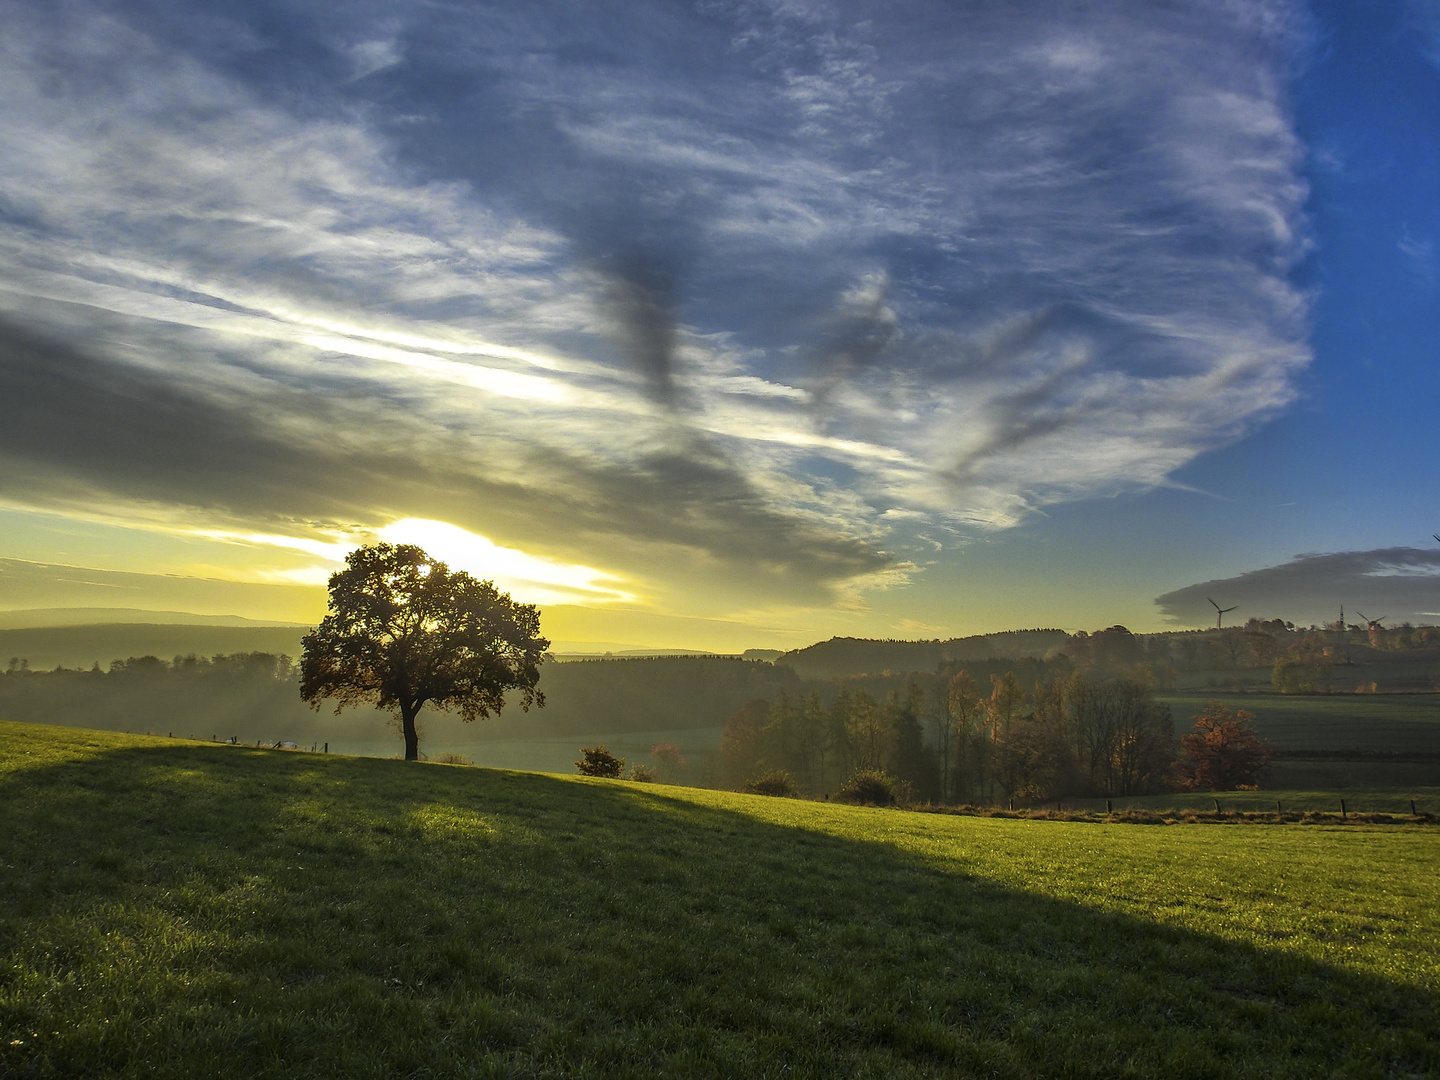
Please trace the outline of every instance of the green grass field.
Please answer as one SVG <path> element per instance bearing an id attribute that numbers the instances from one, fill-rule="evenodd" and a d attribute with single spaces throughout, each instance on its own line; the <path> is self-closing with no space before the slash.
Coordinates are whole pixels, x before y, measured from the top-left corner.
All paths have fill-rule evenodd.
<path id="1" fill-rule="evenodd" d="M 1219 700 L 1232 709 L 1247 709 L 1255 715 L 1255 727 L 1262 735 L 1286 749 L 1325 750 L 1360 750 L 1440 752 L 1440 694 L 1284 696 L 1277 694 L 1161 693 L 1156 698 L 1171 707 L 1177 732 L 1187 731 L 1208 700 Z"/>
<path id="2" fill-rule="evenodd" d="M 1386 788 L 1375 786 L 1331 789 L 1271 788 L 1253 791 L 1182 791 L 1122 798 L 1075 797 L 1058 800 L 1064 809 L 1104 813 L 1108 802 L 1113 811 L 1146 810 L 1159 812 L 1188 810 L 1211 811 L 1217 807 L 1223 812 L 1276 814 L 1278 801 L 1283 814 L 1317 812 L 1340 816 L 1342 798 L 1349 813 L 1409 816 L 1413 807 L 1419 814 L 1440 817 L 1440 786 L 1418 786 L 1406 788 Z M 1037 809 L 1055 808 L 1053 803 L 1037 804 Z"/>
<path id="3" fill-rule="evenodd" d="M 1227 825 L 1134 826 L 936 816 L 559 776 L 209 746 L 62 728 L 0 725 L 0 1076 L 317 1077 L 627 1076 L 764 1077 L 1419 1077 L 1440 1075 L 1440 830 L 1423 826 Z"/>

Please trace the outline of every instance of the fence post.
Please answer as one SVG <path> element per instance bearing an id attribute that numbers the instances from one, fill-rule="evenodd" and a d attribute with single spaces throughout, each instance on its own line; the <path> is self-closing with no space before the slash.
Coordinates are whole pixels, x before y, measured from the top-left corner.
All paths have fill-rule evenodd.
<path id="1" fill-rule="evenodd" d="M 1217 814 L 1221 812 L 1220 805 L 1217 799 L 1211 799 L 1214 803 L 1214 807 Z"/>
<path id="2" fill-rule="evenodd" d="M 1412 817 L 1418 817 L 1418 814 L 1416 810 L 1415 800 L 1411 798 L 1410 802 Z"/>
<path id="3" fill-rule="evenodd" d="M 1342 820 L 1348 819 L 1348 814 L 1345 799 L 1341 797 L 1340 801 L 1342 817 Z"/>
<path id="4" fill-rule="evenodd" d="M 1106 802 L 1106 808 L 1107 814 L 1113 813 L 1113 808 L 1111 800 L 1107 799 Z"/>
<path id="5" fill-rule="evenodd" d="M 1282 811 L 1281 801 L 1277 799 L 1276 801 L 1277 811 L 1277 816 L 1283 815 L 1283 809 Z"/>

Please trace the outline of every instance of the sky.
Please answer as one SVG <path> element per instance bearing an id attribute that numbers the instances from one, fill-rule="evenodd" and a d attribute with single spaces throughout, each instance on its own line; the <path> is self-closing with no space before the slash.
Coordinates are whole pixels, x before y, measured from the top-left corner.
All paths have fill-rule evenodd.
<path id="1" fill-rule="evenodd" d="M 1440 513 L 1435 419 L 1440 387 L 1440 2 L 1391 2 L 830 3 L 808 0 L 499 3 L 0 2 L 0 551 L 0 609 L 129 608 L 312 623 L 325 612 L 325 580 L 360 543 L 410 542 L 543 608 L 542 629 L 560 647 L 786 648 L 837 635 L 931 639 L 1023 627 L 1178 629 L 1212 623 L 1212 598 L 1238 618 L 1333 619 L 1340 605 L 1391 621 L 1440 622 Z"/>

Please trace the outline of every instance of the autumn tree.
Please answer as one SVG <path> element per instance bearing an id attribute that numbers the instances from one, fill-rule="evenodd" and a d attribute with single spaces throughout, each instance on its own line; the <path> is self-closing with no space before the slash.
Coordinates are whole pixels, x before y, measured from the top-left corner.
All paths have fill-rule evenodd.
<path id="1" fill-rule="evenodd" d="M 1155 702 L 1148 686 L 1134 680 L 1089 681 L 1076 677 L 1064 686 L 1067 735 L 1089 789 L 1096 794 L 1128 796 L 1162 790 L 1168 781 L 1175 755 L 1174 726 L 1168 706 Z"/>
<path id="2" fill-rule="evenodd" d="M 738 786 L 753 775 L 760 766 L 764 751 L 764 731 L 769 719 L 770 701 L 756 698 L 748 702 L 729 717 L 723 729 L 719 752 L 726 782 L 731 786 Z"/>
<path id="3" fill-rule="evenodd" d="M 881 708 L 874 698 L 863 689 L 854 693 L 848 700 L 848 712 L 845 723 L 845 733 L 854 768 L 865 770 L 879 770 L 883 768 L 883 759 L 886 746 L 886 723 Z"/>
<path id="4" fill-rule="evenodd" d="M 345 706 L 371 704 L 396 714 L 405 743 L 405 760 L 418 760 L 417 714 L 427 703 L 443 711 L 455 710 L 466 723 L 502 711 L 508 691 L 521 690 L 520 709 L 544 705 L 544 694 L 535 689 L 548 641 L 539 636 L 539 611 L 534 605 L 517 604 L 490 583 L 453 570 L 415 546 L 383 543 L 352 550 L 343 569 L 329 578 L 329 614 L 302 642 L 300 697 L 318 710 L 323 699 L 334 699 L 337 714 Z"/>
<path id="5" fill-rule="evenodd" d="M 672 742 L 653 744 L 650 751 L 657 763 L 657 770 L 662 783 L 674 784 L 689 770 L 689 762 L 683 755 L 679 745 Z"/>
<path id="6" fill-rule="evenodd" d="M 950 789 L 953 794 L 964 802 L 968 791 L 969 765 L 984 752 L 982 747 L 977 747 L 983 714 L 981 697 L 976 682 L 964 669 L 951 676 L 946 685 L 945 701 L 948 724 L 953 733 L 956 757 Z M 948 760 L 944 763 L 949 771 Z"/>
<path id="7" fill-rule="evenodd" d="M 1185 756 L 1183 768 L 1188 786 L 1198 789 L 1229 790 L 1255 785 L 1263 775 L 1275 750 L 1274 745 L 1262 739 L 1253 728 L 1254 715 L 1246 710 L 1232 710 L 1222 703 L 1211 701 L 1195 719 L 1194 732 L 1184 735 L 1181 740 Z"/>
<path id="8" fill-rule="evenodd" d="M 1005 786 L 1012 795 L 1028 800 L 1041 800 L 1053 798 L 1068 789 L 1074 760 L 1060 730 L 1038 719 L 1026 718 L 1013 721 L 999 747 L 999 764 Z"/>
<path id="9" fill-rule="evenodd" d="M 939 796 L 939 771 L 933 754 L 924 742 L 924 732 L 921 720 L 925 697 L 917 681 L 910 679 L 904 693 L 890 692 L 881 711 L 882 737 L 882 768 L 898 780 L 909 783 L 916 797 L 929 801 Z"/>

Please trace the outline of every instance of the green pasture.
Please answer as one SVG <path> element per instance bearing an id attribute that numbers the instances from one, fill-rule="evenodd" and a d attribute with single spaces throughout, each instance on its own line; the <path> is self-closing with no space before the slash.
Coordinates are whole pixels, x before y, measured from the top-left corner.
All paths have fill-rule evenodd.
<path id="1" fill-rule="evenodd" d="M 1244 709 L 1254 713 L 1256 731 L 1288 750 L 1361 750 L 1395 752 L 1440 752 L 1440 694 L 1371 695 L 1347 694 L 1288 696 L 1277 694 L 1163 693 L 1156 698 L 1171 707 L 1177 732 L 1187 731 L 1208 700 L 1219 700 L 1232 709 Z"/>
<path id="2" fill-rule="evenodd" d="M 1417 786 L 1405 788 L 1378 787 L 1343 787 L 1335 789 L 1271 788 L 1256 791 L 1190 792 L 1185 791 L 1124 798 L 1067 798 L 1059 801 L 1063 809 L 1104 813 L 1107 805 L 1117 813 L 1126 810 L 1176 811 L 1191 810 L 1273 814 L 1277 812 L 1342 814 L 1342 799 L 1347 813 L 1366 814 L 1409 815 L 1413 812 L 1440 818 L 1440 786 Z M 1045 806 L 1054 809 L 1054 802 Z"/>
<path id="3" fill-rule="evenodd" d="M 1382 693 L 1427 692 L 1435 689 L 1440 672 L 1433 652 L 1427 650 L 1418 654 L 1394 653 L 1333 667 L 1331 671 L 1331 688 L 1338 693 L 1350 693 L 1373 682 Z M 1219 690 L 1251 690 L 1264 694 L 1272 690 L 1272 664 L 1258 667 L 1230 668 L 1179 672 L 1174 682 L 1180 692 L 1204 693 Z"/>
<path id="4" fill-rule="evenodd" d="M 655 765 L 650 750 L 655 744 L 674 743 L 691 764 L 691 778 L 701 774 L 706 757 L 720 745 L 723 727 L 663 729 L 633 732 L 600 732 L 531 738 L 493 737 L 483 724 L 463 725 L 451 715 L 421 716 L 430 725 L 421 744 L 421 753 L 434 761 L 449 753 L 463 755 L 479 766 L 527 771 L 572 772 L 581 746 L 604 745 L 631 764 Z M 348 742 L 343 739 L 330 743 L 332 752 L 378 757 L 403 756 L 403 743 L 394 736 L 382 741 Z"/>
<path id="5" fill-rule="evenodd" d="M 1423 1077 L 1440 1073 L 1440 830 L 1423 825 L 1118 825 L 938 816 L 551 775 L 224 747 L 70 729 L 0 723 L 0 1076 L 191 1077 Z"/>

